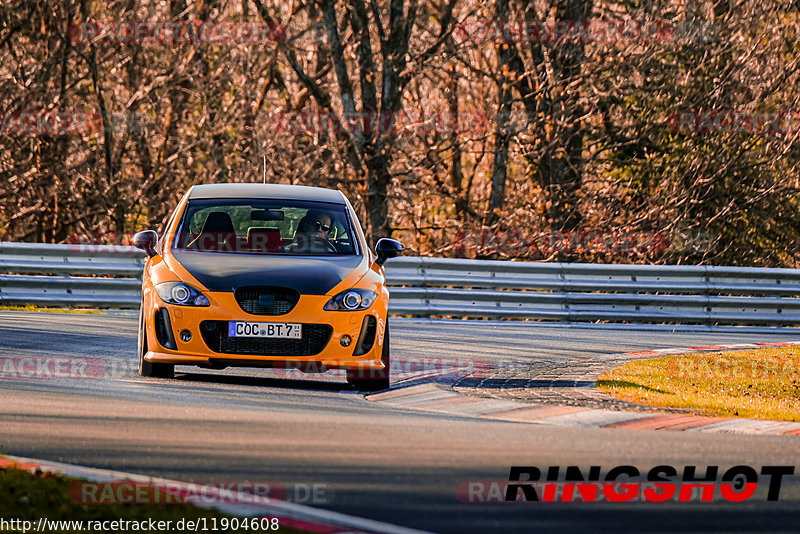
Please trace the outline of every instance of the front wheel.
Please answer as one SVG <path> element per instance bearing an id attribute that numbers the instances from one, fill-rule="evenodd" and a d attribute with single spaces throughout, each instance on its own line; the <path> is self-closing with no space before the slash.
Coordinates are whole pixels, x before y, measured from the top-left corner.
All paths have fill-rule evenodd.
<path id="1" fill-rule="evenodd" d="M 139 372 L 140 376 L 147 377 L 174 378 L 174 364 L 155 363 L 147 361 L 144 357 L 148 351 L 145 325 L 144 320 L 143 302 L 140 308 L 140 317 L 138 337 Z"/>
<path id="2" fill-rule="evenodd" d="M 382 355 L 381 360 L 385 368 L 379 370 L 359 371 L 347 371 L 347 382 L 355 387 L 358 391 L 378 391 L 390 388 L 390 355 L 389 330 L 388 317 L 387 319 L 385 329 Z M 364 376 L 365 373 L 369 373 L 369 376 Z"/>

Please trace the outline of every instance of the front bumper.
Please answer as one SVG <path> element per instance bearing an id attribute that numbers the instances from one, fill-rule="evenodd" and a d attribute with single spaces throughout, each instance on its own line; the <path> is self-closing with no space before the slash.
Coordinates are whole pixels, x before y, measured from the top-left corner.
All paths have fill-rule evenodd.
<path id="1" fill-rule="evenodd" d="M 319 372 L 330 369 L 366 370 L 383 368 L 382 357 L 387 304 L 381 297 L 367 310 L 352 312 L 322 310 L 330 297 L 322 295 L 302 295 L 296 306 L 287 314 L 275 316 L 255 315 L 244 312 L 237 303 L 233 293 L 204 292 L 212 305 L 208 307 L 170 306 L 154 296 L 145 320 L 149 351 L 145 357 L 148 362 L 219 367 L 227 366 L 292 368 L 308 372 Z M 249 354 L 226 352 L 233 345 L 216 343 L 214 336 L 209 336 L 208 326 L 212 321 L 222 325 L 228 321 L 241 321 L 303 324 L 303 336 L 311 335 L 313 325 L 330 325 L 328 342 L 316 340 L 321 349 L 313 354 L 303 355 L 290 343 L 284 344 L 288 352 L 284 354 L 275 354 L 274 344 L 265 354 Z M 361 355 L 355 356 L 365 317 L 371 315 L 375 318 L 376 329 L 371 349 Z M 171 339 L 175 349 L 165 347 L 156 332 L 156 313 L 160 309 L 168 313 Z M 181 340 L 180 333 L 187 329 L 192 335 L 188 343 Z M 339 342 L 345 334 L 353 340 L 347 347 Z M 164 340 L 163 331 L 160 337 Z"/>

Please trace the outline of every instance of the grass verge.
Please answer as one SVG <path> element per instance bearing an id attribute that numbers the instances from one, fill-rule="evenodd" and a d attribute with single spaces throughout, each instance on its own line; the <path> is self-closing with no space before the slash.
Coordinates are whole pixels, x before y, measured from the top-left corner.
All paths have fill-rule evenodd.
<path id="1" fill-rule="evenodd" d="M 188 503 L 176 502 L 176 498 L 160 492 L 162 504 L 82 504 L 80 496 L 83 480 L 49 473 L 37 473 L 0 466 L 0 518 L 32 521 L 34 526 L 41 517 L 51 521 L 83 521 L 86 531 L 86 521 L 114 521 L 118 520 L 137 521 L 172 521 L 171 532 L 176 531 L 175 526 L 179 520 L 195 521 L 206 517 L 206 525 L 210 526 L 215 518 L 217 526 L 230 525 L 236 519 L 238 529 L 220 529 L 213 532 L 241 532 L 244 519 L 224 514 L 213 509 L 200 508 Z M 302 531 L 279 525 L 279 532 L 298 534 Z M 67 527 L 53 532 L 76 532 L 75 528 Z M 153 491 L 142 493 L 154 502 Z M 249 532 L 271 532 L 271 530 L 248 529 Z M 9 532 L 19 532 L 13 527 Z"/>
<path id="2" fill-rule="evenodd" d="M 34 305 L 26 305 L 24 306 L 0 306 L 0 311 L 19 311 L 40 312 L 59 313 L 82 314 L 101 314 L 102 312 L 98 310 L 88 309 L 55 308 L 42 307 L 38 307 Z"/>
<path id="3" fill-rule="evenodd" d="M 705 415 L 800 422 L 800 347 L 777 348 L 682 355 L 629 362 L 599 377 L 596 388 L 612 396 L 623 400 L 658 407 L 697 409 Z"/>

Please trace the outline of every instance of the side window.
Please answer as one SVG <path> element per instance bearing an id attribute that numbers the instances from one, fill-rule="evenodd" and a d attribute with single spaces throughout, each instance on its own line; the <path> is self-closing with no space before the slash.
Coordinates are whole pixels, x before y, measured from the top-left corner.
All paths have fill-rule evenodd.
<path id="1" fill-rule="evenodd" d="M 218 212 L 227 213 L 230 217 L 233 224 L 234 230 L 238 235 L 246 234 L 247 230 L 250 226 L 249 207 L 233 206 L 217 206 L 217 207 L 201 209 L 195 212 L 190 220 L 189 231 L 194 234 L 199 234 L 202 230 L 208 217 L 212 213 Z"/>
<path id="2" fill-rule="evenodd" d="M 290 207 L 288 208 L 284 208 L 286 226 L 285 231 L 282 231 L 282 237 L 285 239 L 292 239 L 297 231 L 300 222 L 309 210 L 305 208 L 298 208 Z"/>
<path id="3" fill-rule="evenodd" d="M 224 207 L 219 211 L 225 211 L 230 217 L 233 224 L 234 230 L 239 237 L 246 237 L 248 230 L 252 224 L 250 214 L 252 209 L 251 206 L 232 206 L 228 207 Z"/>
<path id="4" fill-rule="evenodd" d="M 189 232 L 196 234 L 200 233 L 205 222 L 211 210 L 199 210 L 193 214 L 190 223 L 189 228 Z"/>
<path id="5" fill-rule="evenodd" d="M 158 239 L 157 251 L 161 254 L 163 253 L 168 231 L 172 226 L 179 210 L 176 208 L 172 213 L 168 221 L 161 230 L 161 233 Z"/>
<path id="6" fill-rule="evenodd" d="M 336 229 L 336 241 L 349 241 L 350 237 L 347 231 L 347 227 L 344 225 L 342 220 L 337 216 L 335 225 Z"/>

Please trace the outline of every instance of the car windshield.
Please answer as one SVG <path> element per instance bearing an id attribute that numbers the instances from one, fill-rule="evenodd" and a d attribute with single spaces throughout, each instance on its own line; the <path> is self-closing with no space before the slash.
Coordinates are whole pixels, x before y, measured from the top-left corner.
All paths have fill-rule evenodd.
<path id="1" fill-rule="evenodd" d="M 352 224 L 343 205 L 338 204 L 289 200 L 236 200 L 205 199 L 190 201 L 185 210 L 178 233 L 173 243 L 174 250 L 245 254 L 271 254 L 331 255 L 356 254 Z"/>

